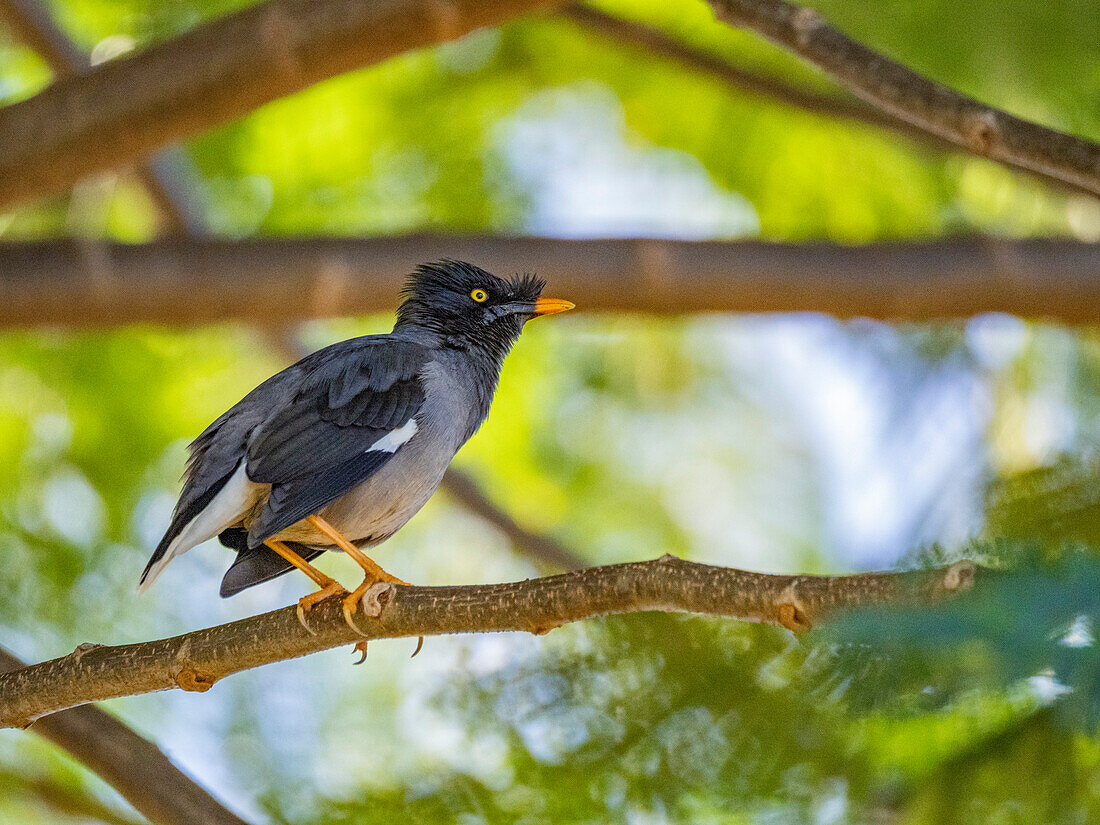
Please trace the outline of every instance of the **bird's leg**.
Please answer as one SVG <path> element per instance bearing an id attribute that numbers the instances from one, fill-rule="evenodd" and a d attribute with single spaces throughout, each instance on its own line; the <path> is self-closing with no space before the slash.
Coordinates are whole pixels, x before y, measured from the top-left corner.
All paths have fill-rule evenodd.
<path id="1" fill-rule="evenodd" d="M 362 635 L 366 635 L 356 625 L 352 617 L 357 610 L 363 596 L 370 587 L 379 582 L 384 582 L 404 585 L 408 583 L 389 574 L 320 516 L 312 515 L 306 518 L 311 524 L 327 536 L 364 569 L 364 581 L 344 599 L 343 610 L 346 622 Z"/>
<path id="2" fill-rule="evenodd" d="M 315 631 L 310 628 L 305 618 L 305 614 L 317 603 L 332 595 L 348 592 L 340 583 L 323 573 L 300 556 L 281 541 L 273 539 L 266 539 L 265 545 L 289 562 L 316 583 L 320 589 L 301 598 L 297 606 L 297 616 L 299 621 L 306 630 L 315 635 Z"/>
<path id="3" fill-rule="evenodd" d="M 361 566 L 368 577 L 374 583 L 381 581 L 404 585 L 408 583 L 391 575 L 387 572 L 321 517 L 316 515 L 311 515 L 306 518 L 311 524 L 333 541 L 336 545 Z"/>

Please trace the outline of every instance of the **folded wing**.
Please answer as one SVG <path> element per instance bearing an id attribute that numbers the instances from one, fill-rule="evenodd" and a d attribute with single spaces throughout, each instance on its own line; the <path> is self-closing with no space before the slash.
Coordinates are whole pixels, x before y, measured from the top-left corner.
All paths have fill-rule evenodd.
<path id="1" fill-rule="evenodd" d="M 251 548 L 319 510 L 365 481 L 417 435 L 417 418 L 425 397 L 420 375 L 427 361 L 428 351 L 418 345 L 390 340 L 359 347 L 356 352 L 321 364 L 304 378 L 298 393 L 255 431 L 246 451 L 246 470 L 250 481 L 272 485 L 271 492 L 258 519 L 249 528 L 248 543 Z"/>

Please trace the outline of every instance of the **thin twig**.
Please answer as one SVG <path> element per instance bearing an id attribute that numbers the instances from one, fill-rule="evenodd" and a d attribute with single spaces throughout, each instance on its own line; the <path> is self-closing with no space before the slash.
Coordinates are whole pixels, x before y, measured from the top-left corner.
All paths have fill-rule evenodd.
<path id="1" fill-rule="evenodd" d="M 176 767 L 156 746 L 108 714 L 91 705 L 55 713 L 35 722 L 31 730 L 66 751 L 111 786 L 137 810 L 156 825 L 244 825 L 248 824 L 227 810 L 208 793 Z M 22 672 L 26 665 L 10 653 L 0 649 L 0 672 Z M 71 657 L 79 660 L 81 648 Z"/>
<path id="2" fill-rule="evenodd" d="M 852 39 L 829 24 L 817 11 L 780 0 L 708 0 L 722 22 L 758 33 L 819 67 L 846 89 L 889 114 L 970 153 L 1033 172 L 1095 196 L 1100 196 L 1100 144 L 1033 123 L 978 101 L 938 83 Z"/>
<path id="3" fill-rule="evenodd" d="M 140 245 L 66 241 L 0 244 L 0 327 L 43 325 L 103 326 L 147 322 L 187 324 L 236 319 L 279 326 L 306 319 L 393 311 L 406 275 L 418 262 L 444 257 L 467 259 L 501 275 L 530 270 L 548 277 L 554 293 L 575 302 L 582 310 L 679 314 L 698 312 L 824 312 L 846 319 L 855 316 L 922 321 L 997 312 L 1076 323 L 1095 323 L 1100 317 L 1100 244 L 1068 240 L 959 237 L 937 241 L 846 246 L 828 243 L 694 242 L 647 239 L 577 241 L 543 238 L 421 235 L 391 238 L 222 241 L 172 240 Z"/>
<path id="4" fill-rule="evenodd" d="M 806 630 L 838 610 L 894 602 L 926 601 L 971 587 L 980 569 L 965 561 L 940 570 L 834 576 L 771 575 L 691 563 L 667 555 L 654 561 L 605 566 L 520 582 L 479 586 L 415 587 L 380 584 L 368 591 L 356 617 L 362 636 L 343 621 L 340 598 L 331 598 L 312 609 L 309 630 L 301 625 L 292 607 L 163 640 L 109 647 L 83 647 L 72 654 L 0 676 L 0 727 L 23 727 L 46 714 L 90 702 L 173 688 L 204 692 L 222 678 L 239 671 L 368 639 L 501 631 L 544 633 L 565 623 L 603 615 L 651 611 L 700 613 L 778 624 L 797 631 Z"/>

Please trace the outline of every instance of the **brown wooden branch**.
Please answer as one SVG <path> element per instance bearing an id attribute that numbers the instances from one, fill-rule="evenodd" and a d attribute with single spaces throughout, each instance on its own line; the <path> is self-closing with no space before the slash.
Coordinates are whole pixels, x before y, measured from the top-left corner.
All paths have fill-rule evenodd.
<path id="1" fill-rule="evenodd" d="M 75 45 L 59 27 L 39 0 L 0 0 L 0 19 L 7 23 L 17 36 L 44 59 L 56 76 L 63 77 L 86 73 L 91 67 L 88 57 Z M 137 164 L 135 171 L 143 186 L 156 205 L 170 232 L 200 237 L 208 234 L 205 219 L 188 195 L 187 189 L 180 181 L 179 162 L 166 151 Z"/>
<path id="2" fill-rule="evenodd" d="M 181 771 L 154 745 L 113 717 L 95 707 L 87 706 L 62 711 L 37 720 L 29 729 L 66 751 L 115 789 L 138 811 L 156 825 L 248 825 L 244 821 L 227 810 L 203 789 Z M 8 652 L 0 649 L 0 673 L 24 672 L 27 666 Z"/>
<path id="3" fill-rule="evenodd" d="M 271 0 L 201 26 L 173 40 L 100 65 L 79 76 L 63 79 L 31 98 L 0 110 L 0 210 L 48 193 L 69 187 L 82 177 L 132 163 L 158 149 L 230 121 L 266 103 L 346 71 L 372 65 L 403 52 L 455 39 L 480 27 L 496 25 L 522 13 L 553 5 L 550 0 L 376 0 L 367 3 L 344 0 Z"/>
<path id="4" fill-rule="evenodd" d="M 649 611 L 700 613 L 783 625 L 795 631 L 807 630 L 839 610 L 886 603 L 927 601 L 971 587 L 981 569 L 965 561 L 938 570 L 839 576 L 797 576 L 764 574 L 687 562 L 668 555 L 652 561 L 612 565 L 519 582 L 476 586 L 415 587 L 380 584 L 368 591 L 356 619 L 366 635 L 361 637 L 342 620 L 340 598 L 329 598 L 310 613 L 311 632 L 299 624 L 293 607 L 163 640 L 109 647 L 85 645 L 70 655 L 0 675 L 0 727 L 22 727 L 47 714 L 90 702 L 173 688 L 205 692 L 221 679 L 239 671 L 336 647 L 361 640 L 478 632 L 523 631 L 541 634 L 566 623 L 598 616 Z"/>
<path id="5" fill-rule="evenodd" d="M 6 24 L 15 36 L 43 59 L 55 73 L 67 74 L 80 71 L 88 67 L 88 58 L 58 27 L 43 4 L 37 0 L 0 0 L 0 21 Z"/>
<path id="6" fill-rule="evenodd" d="M 957 152 L 960 148 L 946 140 L 842 91 L 843 96 L 818 93 L 775 77 L 762 74 L 737 66 L 714 54 L 691 46 L 657 29 L 612 15 L 591 6 L 576 3 L 561 10 L 560 14 L 570 20 L 613 40 L 633 46 L 677 63 L 686 68 L 714 78 L 740 91 L 825 118 L 847 120 L 888 130 L 939 152 Z M 1060 190 L 1079 190 L 1034 171 L 1006 161 L 1007 165 Z"/>
<path id="7" fill-rule="evenodd" d="M 539 565 L 556 570 L 575 570 L 585 567 L 585 562 L 566 546 L 546 535 L 530 531 L 523 527 L 486 495 L 476 480 L 463 471 L 451 466 L 446 470 L 441 487 L 465 509 L 497 528 L 509 539 L 516 551 Z"/>
<path id="8" fill-rule="evenodd" d="M 856 41 L 828 24 L 817 11 L 780 0 L 708 0 L 721 21 L 755 32 L 811 62 L 856 95 L 893 116 L 971 153 L 1032 172 L 1100 197 L 1100 144 L 1033 123 L 961 94 L 926 77 Z"/>
<path id="9" fill-rule="evenodd" d="M 742 91 L 824 117 L 851 120 L 903 132 L 907 136 L 927 141 L 930 135 L 854 97 L 823 94 L 805 89 L 781 79 L 741 68 L 718 56 L 686 44 L 657 29 L 610 14 L 592 6 L 573 4 L 561 9 L 560 15 L 608 38 L 637 47 L 677 63 L 686 68 L 706 74 Z M 940 148 L 946 144 L 936 139 L 935 145 Z"/>
<path id="10" fill-rule="evenodd" d="M 822 312 L 845 318 L 858 316 L 919 321 L 963 317 L 995 311 L 1072 323 L 1095 323 L 1100 317 L 1100 244 L 1040 239 L 1022 240 L 964 237 L 931 242 L 889 243 L 850 247 L 826 243 L 686 242 L 646 239 L 573 241 L 554 239 L 426 235 L 393 238 L 224 241 L 170 240 L 140 246 L 76 241 L 0 244 L 0 326 L 56 325 L 99 326 L 144 322 L 185 324 L 237 319 L 264 324 L 283 324 L 303 319 L 394 311 L 405 274 L 418 262 L 445 257 L 467 259 L 503 275 L 531 270 L 549 278 L 554 292 L 575 302 L 583 310 L 676 314 L 711 311 L 762 312 Z"/>

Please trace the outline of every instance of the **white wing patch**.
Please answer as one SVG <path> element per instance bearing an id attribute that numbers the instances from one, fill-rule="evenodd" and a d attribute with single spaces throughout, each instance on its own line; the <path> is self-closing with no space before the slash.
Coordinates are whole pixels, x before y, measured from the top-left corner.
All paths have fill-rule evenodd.
<path id="1" fill-rule="evenodd" d="M 417 421 L 413 417 L 401 427 L 390 432 L 372 444 L 365 452 L 379 451 L 383 452 L 394 453 L 414 436 L 418 430 Z"/>
<path id="2" fill-rule="evenodd" d="M 193 518 L 170 544 L 165 553 L 151 568 L 138 587 L 140 593 L 147 590 L 168 564 L 175 558 L 195 546 L 214 537 L 237 521 L 253 504 L 258 486 L 247 478 L 244 460 L 238 468 L 208 505 Z"/>

